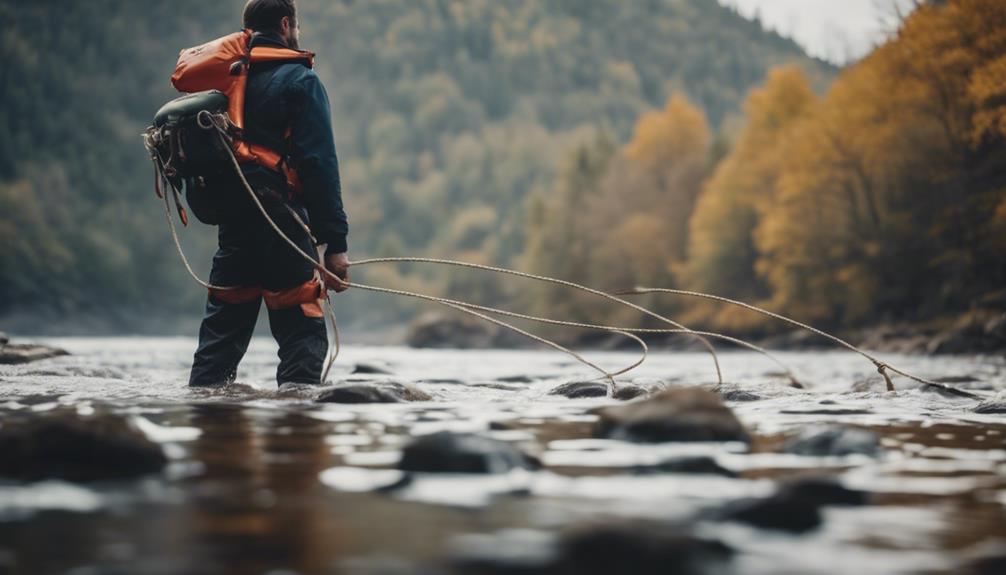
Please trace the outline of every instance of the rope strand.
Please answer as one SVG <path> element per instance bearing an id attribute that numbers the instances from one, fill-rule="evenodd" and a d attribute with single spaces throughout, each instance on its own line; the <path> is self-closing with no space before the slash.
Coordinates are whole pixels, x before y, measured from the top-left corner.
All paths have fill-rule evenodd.
<path id="1" fill-rule="evenodd" d="M 366 259 L 351 263 L 353 267 L 390 263 L 419 263 L 459 267 L 491 272 L 571 288 L 630 308 L 670 325 L 673 329 L 620 327 L 552 319 L 409 291 L 368 285 L 345 280 L 325 268 L 319 253 L 316 259 L 306 253 L 280 229 L 246 179 L 229 144 L 226 115 L 214 115 L 204 111 L 199 114 L 197 121 L 202 128 L 215 130 L 244 188 L 271 228 L 298 254 L 313 265 L 323 279 L 327 277 L 344 287 L 429 301 L 489 322 L 564 353 L 601 374 L 609 383 L 609 394 L 614 395 L 616 384 L 614 378 L 640 366 L 648 356 L 648 346 L 637 334 L 652 333 L 689 335 L 703 344 L 713 359 L 719 384 L 724 383 L 717 353 L 708 338 L 723 340 L 760 353 L 781 367 L 795 385 L 800 385 L 792 370 L 765 349 L 744 340 L 713 332 L 693 330 L 664 316 L 616 296 L 662 293 L 706 299 L 741 307 L 784 322 L 828 339 L 870 360 L 885 380 L 888 391 L 896 390 L 887 370 L 920 383 L 961 397 L 983 399 L 978 395 L 907 373 L 892 366 L 844 340 L 809 325 L 747 303 L 720 296 L 685 290 L 639 287 L 629 290 L 607 293 L 574 282 L 498 267 L 444 259 L 416 257 L 394 257 Z M 605 331 L 634 340 L 641 347 L 641 358 L 626 367 L 610 372 L 591 362 L 575 351 L 486 314 L 497 315 L 545 324 Z M 177 190 L 169 183 L 172 193 L 163 193 L 166 217 L 175 246 L 189 274 L 200 284 L 210 290 L 236 290 L 237 286 L 215 286 L 200 279 L 191 266 L 183 251 L 171 213 L 171 201 L 175 201 L 180 217 L 184 218 Z M 325 362 L 321 381 L 325 382 L 341 347 L 337 322 L 327 289 L 324 298 L 334 342 Z M 163 162 L 152 143 L 149 135 L 145 135 L 145 142 L 152 153 L 157 177 L 165 180 L 162 168 Z M 306 224 L 295 211 L 286 206 L 293 218 L 317 244 Z"/>
<path id="2" fill-rule="evenodd" d="M 979 395 L 944 384 L 919 377 L 895 368 L 860 348 L 838 337 L 804 323 L 765 309 L 733 299 L 694 291 L 660 288 L 637 287 L 630 290 L 618 291 L 618 295 L 639 295 L 651 293 L 665 293 L 710 300 L 737 306 L 784 322 L 830 340 L 866 358 L 876 366 L 878 371 L 884 378 L 888 391 L 895 391 L 893 383 L 887 372 L 889 370 L 928 387 L 933 387 L 950 394 L 971 399 L 983 399 Z"/>

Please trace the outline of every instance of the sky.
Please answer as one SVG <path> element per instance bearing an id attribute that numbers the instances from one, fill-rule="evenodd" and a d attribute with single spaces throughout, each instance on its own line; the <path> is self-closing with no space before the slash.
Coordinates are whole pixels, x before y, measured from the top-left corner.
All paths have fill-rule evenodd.
<path id="1" fill-rule="evenodd" d="M 913 4 L 913 0 L 718 0 L 723 4 L 733 6 L 743 15 L 750 18 L 757 14 L 766 27 L 794 40 L 810 54 L 837 64 L 845 64 L 862 57 L 897 27 L 897 7 L 907 13 Z"/>

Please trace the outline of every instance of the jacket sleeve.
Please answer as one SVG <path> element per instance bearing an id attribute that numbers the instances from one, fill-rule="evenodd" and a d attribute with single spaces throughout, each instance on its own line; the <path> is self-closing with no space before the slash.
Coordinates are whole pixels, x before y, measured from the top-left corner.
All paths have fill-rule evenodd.
<path id="1" fill-rule="evenodd" d="M 303 192 L 303 200 L 308 213 L 312 230 L 319 243 L 327 243 L 327 254 L 347 252 L 348 223 L 342 200 L 340 175 L 331 121 L 330 105 L 326 91 L 321 81 L 313 71 L 309 71 L 293 88 L 294 107 L 291 128 L 291 163 L 296 168 Z"/>

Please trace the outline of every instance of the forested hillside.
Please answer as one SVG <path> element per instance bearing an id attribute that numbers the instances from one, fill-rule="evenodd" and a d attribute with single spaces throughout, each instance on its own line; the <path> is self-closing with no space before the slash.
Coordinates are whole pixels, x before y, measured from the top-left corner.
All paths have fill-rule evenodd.
<path id="1" fill-rule="evenodd" d="M 957 0 L 923 5 L 906 20 L 896 36 L 860 62 L 843 71 L 823 97 L 817 97 L 805 72 L 793 67 L 776 68 L 745 100 L 745 124 L 728 154 L 714 165 L 701 161 L 716 154 L 696 103 L 675 95 L 662 111 L 641 116 L 630 142 L 620 147 L 604 141 L 583 145 L 566 157 L 565 170 L 551 191 L 533 200 L 524 265 L 533 272 L 555 272 L 606 290 L 640 285 L 683 288 L 733 297 L 824 326 L 857 326 L 960 318 L 1003 345 L 1003 313 L 1006 309 L 1006 4 L 995 0 Z M 738 308 L 653 294 L 645 302 L 688 323 L 744 334 L 779 324 Z M 533 291 L 527 301 L 542 313 L 553 309 L 572 316 L 588 309 L 587 302 L 550 290 Z M 592 320 L 639 324 L 639 315 L 593 310 Z"/>
<path id="2" fill-rule="evenodd" d="M 330 90 L 352 228 L 351 253 L 456 255 L 506 264 L 525 249 L 525 198 L 550 191 L 560 158 L 573 144 L 602 137 L 618 142 L 628 137 L 638 116 L 680 91 L 699 109 L 711 142 L 725 118 L 737 113 L 746 92 L 774 65 L 796 63 L 822 89 L 833 71 L 805 58 L 797 47 L 709 0 L 397 0 L 339 1 L 301 0 L 302 45 L 318 53 L 318 70 Z M 11 329 L 45 329 L 35 318 L 97 318 L 114 329 L 155 329 L 157 316 L 197 315 L 203 295 L 178 266 L 152 193 L 152 175 L 138 136 L 161 103 L 174 96 L 168 81 L 178 50 L 238 29 L 243 1 L 152 0 L 141 2 L 98 0 L 83 2 L 0 0 L 0 98 L 0 319 Z M 204 228 L 186 233 L 201 272 L 206 272 L 214 231 Z M 444 287 L 419 277 L 403 278 L 389 270 L 379 274 L 382 280 Z"/>

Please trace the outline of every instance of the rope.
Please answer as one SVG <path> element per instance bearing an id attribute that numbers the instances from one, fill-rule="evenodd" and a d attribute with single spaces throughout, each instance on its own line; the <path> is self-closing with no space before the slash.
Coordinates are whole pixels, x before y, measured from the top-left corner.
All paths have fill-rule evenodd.
<path id="1" fill-rule="evenodd" d="M 565 353 L 587 366 L 599 372 L 610 382 L 610 393 L 614 393 L 615 384 L 614 377 L 628 372 L 642 364 L 647 356 L 648 348 L 641 338 L 625 331 L 608 330 L 634 340 L 642 347 L 642 357 L 634 363 L 614 372 L 609 372 L 591 362 L 578 353 L 556 343 L 471 309 L 447 299 L 413 292 L 349 282 L 340 278 L 302 250 L 293 240 L 289 238 L 270 216 L 258 196 L 247 181 L 227 141 L 225 127 L 219 123 L 223 120 L 204 112 L 200 114 L 200 126 L 206 119 L 203 114 L 207 116 L 215 129 L 244 188 L 271 228 L 297 253 L 310 262 L 323 274 L 342 285 L 368 291 L 402 296 L 434 302 L 484 320 Z M 176 241 L 176 247 L 180 249 L 180 244 Z M 294 213 L 295 219 L 300 218 Z M 606 295 L 601 292 L 596 293 Z"/>
<path id="2" fill-rule="evenodd" d="M 872 362 L 883 377 L 889 392 L 895 390 L 892 380 L 887 371 L 893 372 L 928 387 L 937 388 L 947 393 L 961 397 L 982 400 L 982 396 L 941 383 L 925 379 L 896 368 L 854 345 L 840 338 L 809 325 L 771 311 L 743 302 L 724 297 L 693 291 L 664 288 L 656 288 L 639 287 L 629 290 L 618 291 L 618 295 L 639 295 L 653 293 L 666 293 L 715 301 L 740 307 L 784 322 L 823 337 L 860 355 Z"/>
<path id="3" fill-rule="evenodd" d="M 679 328 L 674 329 L 623 327 L 559 320 L 524 314 L 466 302 L 441 298 L 444 300 L 467 308 L 550 325 L 617 332 L 660 334 L 687 334 L 723 340 L 762 354 L 782 368 L 793 383 L 799 385 L 799 381 L 790 368 L 768 351 L 752 343 L 736 338 L 718 333 Z M 507 269 L 450 260 L 434 260 L 426 258 L 374 258 L 353 262 L 352 266 L 360 266 L 394 262 L 433 263 L 471 268 L 548 281 L 570 283 Z M 670 323 L 670 320 L 652 313 Z M 590 288 L 583 288 L 594 292 Z M 723 383 L 721 378 L 719 383 Z"/>
<path id="4" fill-rule="evenodd" d="M 322 258 L 315 259 L 306 253 L 280 229 L 246 179 L 228 141 L 226 115 L 214 115 L 204 111 L 196 119 L 203 129 L 215 129 L 244 188 L 271 228 L 297 253 L 312 264 L 321 276 L 330 278 L 342 286 L 378 293 L 402 296 L 436 303 L 486 321 L 562 352 L 600 373 L 609 383 L 609 394 L 614 395 L 616 383 L 613 377 L 629 372 L 643 363 L 648 355 L 648 346 L 636 333 L 673 333 L 686 334 L 698 340 L 707 348 L 713 359 L 719 384 L 723 383 L 722 373 L 715 349 L 707 338 L 712 338 L 730 342 L 762 354 L 781 367 L 796 386 L 800 383 L 788 367 L 765 349 L 740 339 L 712 332 L 693 330 L 653 311 L 615 296 L 665 293 L 706 299 L 738 306 L 780 320 L 828 339 L 871 360 L 885 380 L 889 392 L 895 389 L 888 370 L 927 386 L 935 387 L 948 393 L 972 399 L 982 399 L 977 395 L 907 373 L 888 364 L 846 341 L 806 324 L 743 302 L 700 292 L 662 288 L 638 288 L 611 293 L 607 293 L 573 282 L 499 267 L 435 258 L 409 257 L 374 258 L 353 262 L 353 267 L 389 263 L 420 263 L 451 266 L 492 272 L 561 286 L 588 293 L 630 308 L 668 324 L 675 329 L 632 328 L 568 321 L 523 314 L 477 304 L 408 291 L 367 285 L 342 279 L 324 267 Z M 550 340 L 484 314 L 492 314 L 546 324 L 606 331 L 632 339 L 641 346 L 641 357 L 632 364 L 614 372 L 609 372 L 591 362 L 578 353 Z M 169 199 L 164 193 L 165 212 L 176 248 L 189 274 L 199 283 L 208 289 L 231 290 L 240 288 L 215 286 L 201 280 L 191 267 L 180 244 L 171 214 Z M 325 382 L 341 347 L 335 314 L 326 289 L 324 298 L 331 329 L 334 336 L 334 349 L 329 352 L 320 381 Z M 316 245 L 309 228 L 295 211 L 285 207 Z M 148 136 L 144 139 L 152 153 L 158 178 L 164 176 Z M 171 186 L 176 206 L 180 209 L 177 189 Z"/>
<path id="5" fill-rule="evenodd" d="M 390 257 L 365 259 L 353 263 L 354 266 L 361 266 L 385 263 L 422 263 L 451 266 L 486 271 L 523 278 L 570 288 L 600 297 L 643 313 L 676 328 L 676 332 L 688 334 L 694 337 L 707 348 L 712 357 L 717 374 L 718 383 L 723 384 L 722 372 L 715 349 L 707 339 L 693 330 L 683 325 L 643 307 L 601 291 L 574 282 L 498 267 L 443 259 L 415 257 Z M 579 327 L 589 327 L 593 329 L 609 330 L 609 327 L 590 324 L 579 324 Z M 538 320 L 531 316 L 527 316 L 523 319 Z"/>

